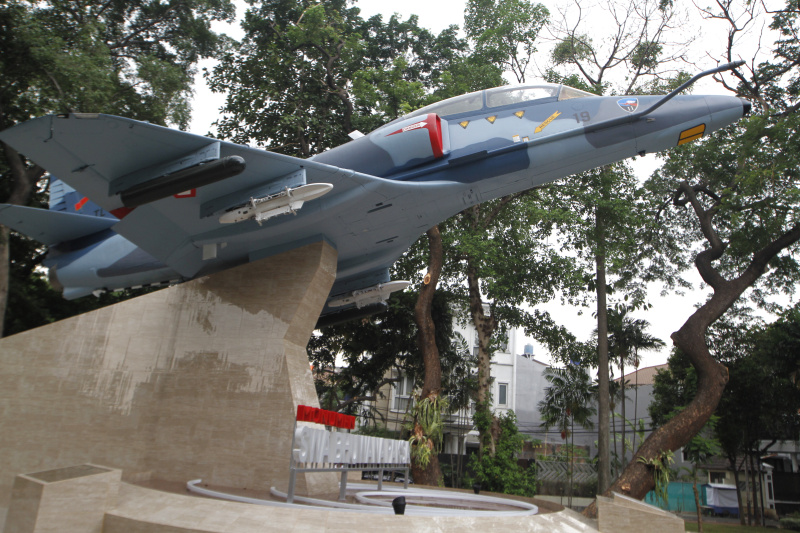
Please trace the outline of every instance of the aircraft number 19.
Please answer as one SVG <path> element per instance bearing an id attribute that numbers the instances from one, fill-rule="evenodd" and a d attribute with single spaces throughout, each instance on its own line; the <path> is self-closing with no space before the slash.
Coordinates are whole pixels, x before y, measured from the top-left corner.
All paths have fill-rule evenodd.
<path id="1" fill-rule="evenodd" d="M 590 121 L 590 115 L 588 112 L 584 111 L 579 114 L 578 113 L 574 114 L 573 115 L 577 122 L 586 122 Z"/>

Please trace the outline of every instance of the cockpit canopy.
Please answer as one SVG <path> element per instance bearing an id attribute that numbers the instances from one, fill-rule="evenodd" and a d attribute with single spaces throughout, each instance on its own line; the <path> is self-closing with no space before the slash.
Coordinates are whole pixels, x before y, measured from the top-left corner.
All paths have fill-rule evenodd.
<path id="1" fill-rule="evenodd" d="M 592 97 L 596 95 L 566 86 L 557 84 L 539 84 L 535 85 L 525 85 L 505 86 L 471 93 L 444 100 L 417 110 L 407 115 L 403 119 L 434 113 L 441 117 L 479 111 L 485 108 L 489 109 L 541 100 L 543 104 L 548 101 L 558 101 L 575 98 Z"/>

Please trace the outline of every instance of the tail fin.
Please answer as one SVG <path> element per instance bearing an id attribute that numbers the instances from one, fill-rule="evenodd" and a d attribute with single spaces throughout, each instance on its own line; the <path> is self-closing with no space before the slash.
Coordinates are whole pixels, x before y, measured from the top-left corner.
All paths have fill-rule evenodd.
<path id="1" fill-rule="evenodd" d="M 67 184 L 55 176 L 51 176 L 50 185 L 49 210 L 54 211 L 59 211 L 69 213 L 73 213 L 117 220 L 115 217 L 96 204 Z"/>

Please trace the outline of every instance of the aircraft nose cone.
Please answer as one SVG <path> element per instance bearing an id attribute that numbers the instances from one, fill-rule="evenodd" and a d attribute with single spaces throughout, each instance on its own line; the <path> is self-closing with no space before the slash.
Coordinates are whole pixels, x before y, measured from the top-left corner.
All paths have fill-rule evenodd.
<path id="1" fill-rule="evenodd" d="M 752 105 L 750 104 L 752 103 L 747 100 L 740 98 L 743 108 L 743 115 L 741 116 L 747 116 L 750 112 Z"/>

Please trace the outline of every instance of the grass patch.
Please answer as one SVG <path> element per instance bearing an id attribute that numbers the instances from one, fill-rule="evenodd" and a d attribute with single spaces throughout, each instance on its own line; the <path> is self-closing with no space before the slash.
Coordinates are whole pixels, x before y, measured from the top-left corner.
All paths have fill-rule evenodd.
<path id="1" fill-rule="evenodd" d="M 703 529 L 704 533 L 774 533 L 777 529 L 758 526 L 742 526 L 738 524 L 729 524 L 707 523 L 704 520 L 703 525 Z M 697 532 L 698 530 L 696 519 L 695 521 L 685 521 L 686 531 Z"/>

